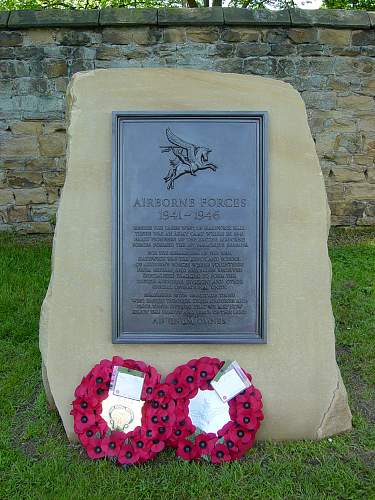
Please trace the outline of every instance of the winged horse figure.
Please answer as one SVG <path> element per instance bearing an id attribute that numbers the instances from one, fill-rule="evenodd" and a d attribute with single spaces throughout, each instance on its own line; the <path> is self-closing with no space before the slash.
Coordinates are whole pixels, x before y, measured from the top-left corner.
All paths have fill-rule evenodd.
<path id="1" fill-rule="evenodd" d="M 167 189 L 174 189 L 174 181 L 183 175 L 188 174 L 195 176 L 198 170 L 209 169 L 216 171 L 217 166 L 208 162 L 208 155 L 212 150 L 206 147 L 194 145 L 180 138 L 172 132 L 169 126 L 166 130 L 166 136 L 170 143 L 168 146 L 161 146 L 162 152 L 170 152 L 175 156 L 170 160 L 170 168 L 168 174 L 164 179 L 167 184 Z"/>

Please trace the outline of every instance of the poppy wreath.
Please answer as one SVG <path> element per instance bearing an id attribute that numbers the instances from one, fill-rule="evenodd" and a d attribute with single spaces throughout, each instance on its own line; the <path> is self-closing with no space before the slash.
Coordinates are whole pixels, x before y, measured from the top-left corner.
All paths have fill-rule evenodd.
<path id="1" fill-rule="evenodd" d="M 256 433 L 263 419 L 262 406 L 262 397 L 260 391 L 252 385 L 228 402 L 230 420 L 216 433 L 207 433 L 196 428 L 189 416 L 189 401 L 197 395 L 199 389 L 204 390 L 213 390 L 210 384 L 225 362 L 215 358 L 203 357 L 199 359 L 193 359 L 185 364 L 179 366 L 166 377 L 166 383 L 172 388 L 170 393 L 175 402 L 175 422 L 172 434 L 166 444 L 176 448 L 176 454 L 184 460 L 196 460 L 201 458 L 216 463 L 233 461 L 241 457 L 253 446 Z M 243 370 L 248 379 L 252 380 L 251 375 Z"/>
<path id="2" fill-rule="evenodd" d="M 75 399 L 72 404 L 73 408 L 71 412 L 74 418 L 74 430 L 91 460 L 108 457 L 119 464 L 125 466 L 145 462 L 153 458 L 164 449 L 167 439 L 171 436 L 175 419 L 175 403 L 170 397 L 170 388 L 165 384 L 160 384 L 161 376 L 155 368 L 140 361 L 136 361 L 115 356 L 111 360 L 105 359 L 96 364 L 83 379 L 75 391 Z M 142 414 L 141 425 L 129 432 L 112 431 L 108 426 L 106 421 L 101 417 L 102 403 L 108 396 L 112 373 L 115 366 L 125 367 L 143 372 L 145 376 L 141 396 L 141 400 L 145 402 L 142 408 Z"/>

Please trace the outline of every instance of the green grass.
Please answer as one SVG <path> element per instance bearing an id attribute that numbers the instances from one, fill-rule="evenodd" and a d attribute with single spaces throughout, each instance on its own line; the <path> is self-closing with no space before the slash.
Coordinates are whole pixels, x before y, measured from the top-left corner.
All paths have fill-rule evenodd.
<path id="1" fill-rule="evenodd" d="M 375 249 L 375 232 L 335 231 L 331 237 L 330 251 L 333 267 L 333 301 L 336 324 L 338 361 L 348 390 L 354 418 L 354 428 L 351 433 L 318 442 L 260 443 L 241 461 L 220 466 L 182 462 L 175 459 L 171 451 L 164 452 L 152 463 L 123 470 L 106 461 L 90 462 L 79 447 L 68 444 L 57 414 L 47 410 L 40 374 L 40 357 L 38 349 L 38 323 L 40 306 L 48 284 L 50 269 L 50 243 L 1 237 L 0 245 L 0 499 L 123 499 L 280 499 L 337 499 L 375 499 Z"/>

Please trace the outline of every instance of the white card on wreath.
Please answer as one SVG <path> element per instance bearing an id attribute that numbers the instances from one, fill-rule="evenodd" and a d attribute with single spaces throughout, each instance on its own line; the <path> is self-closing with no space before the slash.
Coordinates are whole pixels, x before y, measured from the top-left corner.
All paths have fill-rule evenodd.
<path id="1" fill-rule="evenodd" d="M 236 361 L 230 363 L 226 363 L 218 373 L 216 377 L 212 380 L 211 385 L 222 401 L 227 402 L 229 401 L 241 392 L 246 389 L 251 385 L 249 381 Z"/>
<path id="2" fill-rule="evenodd" d="M 140 400 L 143 387 L 144 379 L 144 373 L 142 372 L 121 367 L 117 367 L 112 390 L 114 395 L 135 400 Z"/>

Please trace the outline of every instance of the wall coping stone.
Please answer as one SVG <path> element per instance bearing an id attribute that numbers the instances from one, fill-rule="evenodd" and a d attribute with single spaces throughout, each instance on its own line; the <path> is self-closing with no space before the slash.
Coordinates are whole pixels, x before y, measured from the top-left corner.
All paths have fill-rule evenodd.
<path id="1" fill-rule="evenodd" d="M 0 28 L 6 28 L 8 24 L 8 21 L 10 13 L 11 12 L 5 11 L 1 12 L 0 13 Z"/>
<path id="2" fill-rule="evenodd" d="M 223 8 L 219 7 L 211 7 L 209 8 L 166 8 L 158 9 L 158 23 L 160 26 L 171 25 L 220 25 L 224 24 L 224 19 Z"/>
<path id="3" fill-rule="evenodd" d="M 51 9 L 47 9 L 45 10 L 29 10 L 11 11 L 8 21 L 8 28 L 26 28 L 33 27 L 37 28 L 44 27 L 66 27 L 99 26 L 99 10 L 73 10 Z"/>
<path id="4" fill-rule="evenodd" d="M 292 26 L 305 27 L 316 26 L 336 28 L 373 29 L 375 25 L 375 12 L 338 10 L 339 9 L 320 9 L 316 10 L 294 9 L 288 9 L 277 11 L 272 11 L 264 9 L 255 9 L 210 7 L 190 9 L 185 8 L 138 9 L 116 8 L 108 8 L 100 10 L 64 10 L 58 9 L 6 11 L 0 12 L 0 28 L 16 29 L 29 28 L 60 27 L 134 26 L 139 25 L 175 26 L 204 25 L 273 26 Z"/>
<path id="5" fill-rule="evenodd" d="M 290 9 L 292 25 L 297 26 L 316 26 L 329 27 L 333 26 L 337 28 L 370 28 L 370 15 L 365 11 L 353 11 L 334 9 L 318 9 L 314 10 L 300 9 Z"/>
<path id="6" fill-rule="evenodd" d="M 291 17 L 288 9 L 276 11 L 273 11 L 265 9 L 256 9 L 252 10 L 243 8 L 224 8 L 224 24 L 229 25 L 253 25 L 251 26 L 262 25 L 287 26 L 291 26 Z"/>
<path id="7" fill-rule="evenodd" d="M 158 14 L 157 9 L 150 8 L 142 9 L 111 8 L 106 8 L 99 11 L 99 25 L 104 26 L 109 26 L 123 25 L 127 26 L 142 25 L 158 25 Z"/>

